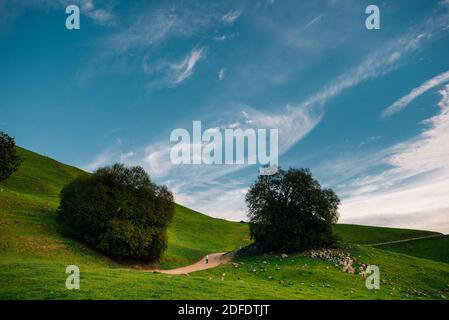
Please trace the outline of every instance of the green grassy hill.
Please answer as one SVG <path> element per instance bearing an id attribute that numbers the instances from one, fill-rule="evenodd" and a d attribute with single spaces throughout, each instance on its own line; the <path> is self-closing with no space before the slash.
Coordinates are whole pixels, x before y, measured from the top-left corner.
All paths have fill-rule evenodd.
<path id="1" fill-rule="evenodd" d="M 366 263 L 372 263 L 380 266 L 382 279 L 381 290 L 367 290 L 364 285 L 365 280 L 362 276 L 344 273 L 331 262 L 303 256 L 293 256 L 286 259 L 275 257 L 237 257 L 238 267 L 230 264 L 213 269 L 192 274 L 188 277 L 149 273 L 117 263 L 87 248 L 78 242 L 62 237 L 56 219 L 56 211 L 59 202 L 58 195 L 61 188 L 76 176 L 86 174 L 82 171 L 20 148 L 19 154 L 24 160 L 22 167 L 8 180 L 0 183 L 0 299 L 263 299 L 430 299 L 444 299 L 449 296 L 449 264 L 442 263 L 362 245 L 353 245 L 348 249 L 355 258 Z M 177 205 L 174 222 L 169 229 L 169 246 L 162 262 L 162 267 L 167 268 L 189 264 L 207 253 L 232 250 L 249 242 L 247 225 L 212 218 Z M 338 225 L 335 230 L 345 242 L 363 244 L 373 244 L 418 236 L 428 232 L 358 226 Z M 70 264 L 79 265 L 81 273 L 81 289 L 72 291 L 65 289 L 65 267 Z"/>
<path id="2" fill-rule="evenodd" d="M 13 248 L 19 251 L 23 250 L 23 246 L 31 246 L 39 244 L 43 246 L 57 246 L 61 241 L 68 245 L 74 245 L 76 251 L 80 246 L 70 240 L 61 240 L 61 238 L 56 220 L 56 210 L 59 204 L 59 193 L 63 186 L 78 176 L 89 174 L 76 168 L 65 165 L 51 159 L 18 147 L 18 154 L 24 160 L 20 169 L 7 180 L 0 183 L 0 239 L 2 243 L 1 247 Z M 174 221 L 170 226 L 168 231 L 169 239 L 169 246 L 161 263 L 162 268 L 171 268 L 185 265 L 195 262 L 208 253 L 212 252 L 231 251 L 249 242 L 247 224 L 236 223 L 212 218 L 181 206 L 177 204 Z"/>
<path id="3" fill-rule="evenodd" d="M 417 257 L 438 261 L 442 262 L 449 263 L 449 235 L 444 235 L 440 236 L 432 237 L 430 238 L 413 240 L 376 246 L 376 248 L 397 252 Z"/>
<path id="4" fill-rule="evenodd" d="M 373 245 L 387 242 L 424 237 L 435 235 L 442 235 L 440 233 L 429 231 L 416 230 L 381 227 L 377 227 L 346 224 L 339 224 L 335 226 L 335 232 L 344 242 L 356 244 L 366 244 Z"/>
<path id="5" fill-rule="evenodd" d="M 169 243 L 165 256 L 161 264 L 162 268 L 167 269 L 187 265 L 199 260 L 208 253 L 217 252 L 225 252 L 232 251 L 246 245 L 250 242 L 248 225 L 240 223 L 226 221 L 221 219 L 215 219 L 179 205 L 177 205 L 174 221 L 170 226 L 168 231 Z"/>

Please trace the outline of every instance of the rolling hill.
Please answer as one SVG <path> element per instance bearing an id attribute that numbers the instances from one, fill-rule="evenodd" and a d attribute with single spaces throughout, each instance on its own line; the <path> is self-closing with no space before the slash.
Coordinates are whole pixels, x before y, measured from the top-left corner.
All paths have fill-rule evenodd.
<path id="1" fill-rule="evenodd" d="M 347 249 L 360 261 L 377 265 L 381 268 L 382 290 L 369 290 L 365 288 L 363 276 L 344 273 L 330 261 L 301 256 L 292 256 L 283 260 L 276 256 L 256 257 L 238 257 L 235 265 L 231 264 L 185 276 L 174 276 L 143 272 L 136 267 L 117 263 L 73 240 L 62 237 L 56 220 L 59 192 L 66 183 L 85 172 L 20 148 L 18 153 L 24 160 L 22 167 L 8 181 L 0 182 L 0 299 L 271 299 L 444 299 L 449 296 L 449 265 L 392 251 L 380 250 L 368 245 L 432 235 L 426 231 L 383 228 L 349 225 L 336 225 L 336 232 L 344 242 L 352 244 Z M 192 263 L 207 253 L 233 250 L 249 243 L 247 224 L 215 219 L 178 205 L 174 220 L 168 231 L 169 246 L 161 263 L 163 268 L 172 268 Z M 71 264 L 79 265 L 81 273 L 81 289 L 72 291 L 65 289 L 65 267 Z"/>

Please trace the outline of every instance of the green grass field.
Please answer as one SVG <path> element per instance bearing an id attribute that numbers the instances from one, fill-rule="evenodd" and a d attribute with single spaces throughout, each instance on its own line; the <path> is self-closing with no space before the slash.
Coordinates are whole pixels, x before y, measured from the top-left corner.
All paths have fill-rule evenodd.
<path id="1" fill-rule="evenodd" d="M 440 233 L 429 231 L 416 230 L 381 227 L 375 227 L 358 225 L 342 224 L 337 224 L 335 227 L 335 232 L 343 241 L 347 243 L 372 245 L 382 243 L 396 241 L 404 239 L 409 239 L 437 235 L 441 235 Z"/>
<path id="2" fill-rule="evenodd" d="M 413 240 L 405 242 L 395 243 L 376 246 L 376 248 L 397 252 L 417 257 L 438 261 L 442 262 L 449 263 L 449 235 L 445 235 L 441 236 L 424 239 Z"/>
<path id="3" fill-rule="evenodd" d="M 428 235 L 429 232 L 348 225 L 336 225 L 336 232 L 344 242 L 352 243 L 349 249 L 354 257 L 365 263 L 379 265 L 381 272 L 381 290 L 367 290 L 364 284 L 365 280 L 362 276 L 344 273 L 331 262 L 303 256 L 291 256 L 285 260 L 275 257 L 237 257 L 238 268 L 231 264 L 185 276 L 174 276 L 144 272 L 135 267 L 117 263 L 75 241 L 62 237 L 56 220 L 60 189 L 69 181 L 85 172 L 19 148 L 20 156 L 25 160 L 19 171 L 6 181 L 0 183 L 0 299 L 446 299 L 449 295 L 449 264 L 410 256 L 392 251 L 381 250 L 367 245 Z M 248 228 L 246 224 L 214 219 L 177 205 L 174 221 L 169 230 L 169 246 L 161 263 L 163 268 L 171 268 L 192 263 L 207 253 L 229 251 L 249 243 Z M 65 267 L 72 264 L 79 265 L 81 273 L 81 289 L 70 291 L 65 288 Z"/>

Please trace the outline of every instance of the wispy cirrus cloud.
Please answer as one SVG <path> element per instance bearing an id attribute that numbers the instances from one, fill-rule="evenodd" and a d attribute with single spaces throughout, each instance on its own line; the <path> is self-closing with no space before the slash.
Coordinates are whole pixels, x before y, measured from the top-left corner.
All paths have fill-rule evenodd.
<path id="1" fill-rule="evenodd" d="M 180 62 L 181 63 L 170 64 L 170 69 L 171 71 L 169 77 L 173 84 L 178 84 L 184 81 L 190 77 L 193 73 L 195 67 L 198 62 L 204 57 L 204 53 L 205 49 L 200 47 L 199 49 L 195 49 Z"/>
<path id="2" fill-rule="evenodd" d="M 290 104 L 280 108 L 275 112 L 263 112 L 253 107 L 243 104 L 236 105 L 231 116 L 224 118 L 222 114 L 216 115 L 220 120 L 220 128 L 230 127 L 243 129 L 250 128 L 274 128 L 279 129 L 279 149 L 280 155 L 286 152 L 313 130 L 318 125 L 325 114 L 325 104 L 332 98 L 354 87 L 367 80 L 383 76 L 395 69 L 407 55 L 420 47 L 429 38 L 422 33 L 413 32 L 389 42 L 383 47 L 371 54 L 347 72 L 337 77 L 327 85 L 304 101 L 297 104 Z M 238 171 L 248 167 L 248 165 L 191 165 L 175 166 L 170 163 L 170 145 L 168 139 L 164 141 L 157 141 L 146 147 L 129 160 L 127 164 L 139 164 L 145 167 L 158 181 L 165 182 L 174 188 L 175 194 L 179 195 L 179 202 L 195 209 L 206 212 L 210 209 L 207 201 L 200 201 L 202 192 L 195 189 L 208 186 L 208 192 L 223 192 L 222 185 L 226 183 L 227 177 Z M 195 49 L 178 63 L 165 65 L 166 70 L 173 72 L 169 78 L 174 84 L 179 80 L 185 80 L 191 75 L 194 68 L 203 55 L 203 50 Z M 245 213 L 240 210 L 232 215 L 234 220 L 244 219 Z M 241 201 L 235 200 L 235 207 L 243 208 L 245 204 Z M 222 214 L 231 217 L 229 210 L 223 210 Z M 246 184 L 234 187 L 238 189 L 247 188 Z M 229 196 L 235 195 L 232 190 L 226 190 Z M 214 210 L 219 217 L 220 213 L 218 207 Z"/>
<path id="3" fill-rule="evenodd" d="M 449 191 L 449 85 L 440 91 L 441 99 L 438 105 L 441 112 L 423 122 L 426 127 L 419 136 L 376 153 L 360 158 L 358 162 L 354 154 L 347 164 L 341 162 L 341 169 L 346 171 L 348 167 L 361 169 L 357 177 L 345 182 L 340 187 L 344 189 L 344 199 L 341 206 L 342 222 L 372 223 L 393 226 L 411 226 L 415 228 L 429 228 L 449 233 L 449 203 L 447 195 Z M 376 173 L 366 173 L 380 165 L 387 166 Z M 335 174 L 346 177 L 346 172 L 336 170 Z M 421 219 L 424 215 L 428 219 Z M 438 219 L 439 224 L 435 223 Z"/>
<path id="4" fill-rule="evenodd" d="M 271 128 L 276 127 L 280 129 L 281 144 L 280 149 L 282 154 L 287 151 L 301 139 L 307 135 L 320 121 L 324 115 L 325 111 L 324 106 L 328 100 L 338 95 L 347 90 L 356 86 L 365 81 L 383 76 L 387 74 L 399 66 L 401 59 L 420 47 L 428 37 L 421 33 L 417 34 L 413 33 L 400 37 L 389 42 L 383 47 L 371 54 L 357 65 L 332 81 L 321 90 L 311 96 L 303 102 L 296 105 L 287 105 L 281 112 L 272 114 L 260 112 L 255 109 L 241 110 L 250 116 L 249 121 L 262 127 L 264 126 Z"/>
<path id="5" fill-rule="evenodd" d="M 219 128 L 231 127 L 236 128 L 279 128 L 280 146 L 279 150 L 281 155 L 286 152 L 305 137 L 318 125 L 325 115 L 325 105 L 329 100 L 366 81 L 384 76 L 407 62 L 407 58 L 425 44 L 435 30 L 441 27 L 440 20 L 433 23 L 425 23 L 402 35 L 387 42 L 377 50 L 371 53 L 347 71 L 336 77 L 326 85 L 303 101 L 280 106 L 274 111 L 261 111 L 256 107 L 245 104 L 235 104 L 231 115 L 224 116 L 220 113 L 207 115 L 220 122 Z M 244 182 L 226 189 L 224 187 L 234 173 L 248 167 L 244 165 L 215 165 L 193 165 L 175 166 L 170 163 L 169 155 L 170 145 L 168 140 L 153 142 L 128 160 L 128 164 L 141 164 L 160 182 L 167 183 L 173 190 L 179 202 L 206 213 L 213 211 L 216 216 L 231 217 L 236 220 L 244 218 L 244 202 L 236 195 L 249 186 Z M 203 57 L 203 52 L 195 52 L 196 48 L 177 63 L 163 63 L 163 69 L 172 84 L 178 79 L 188 79 L 198 63 Z M 364 196 L 369 192 L 379 191 L 383 186 L 373 181 L 380 181 L 381 176 L 368 176 L 347 183 L 351 188 L 351 199 Z M 156 39 L 158 44 L 179 31 L 174 32 L 170 23 L 179 23 L 169 19 L 167 26 Z M 222 195 L 222 204 L 233 202 L 232 215 L 225 205 L 212 208 L 210 199 L 213 194 Z M 392 149 L 378 157 L 375 165 L 382 164 L 391 167 L 393 162 Z M 139 36 L 136 41 L 137 46 L 152 46 L 145 41 Z M 360 174 L 364 173 L 366 163 L 357 170 Z M 192 119 L 202 119 L 201 115 L 192 115 Z M 349 165 L 349 171 L 354 168 Z M 395 156 L 400 153 L 395 151 Z"/>
<path id="6" fill-rule="evenodd" d="M 359 84 L 367 80 L 383 76 L 387 74 L 399 66 L 399 62 L 408 54 L 416 50 L 430 37 L 430 33 L 418 33 L 412 32 L 404 36 L 399 37 L 389 42 L 383 47 L 371 54 L 359 64 L 333 81 L 322 90 L 308 99 L 304 104 L 307 105 L 323 104 L 329 99 L 339 94 L 343 91 Z"/>
<path id="7" fill-rule="evenodd" d="M 319 15 L 314 18 L 309 22 L 305 25 L 303 29 L 305 30 L 312 26 L 313 25 L 317 23 L 321 20 L 324 15 L 322 14 Z"/>
<path id="8" fill-rule="evenodd" d="M 233 10 L 230 10 L 229 12 L 222 16 L 222 20 L 225 24 L 230 25 L 231 25 L 240 17 L 243 12 L 243 10 L 241 9 L 237 9 Z"/>
<path id="9" fill-rule="evenodd" d="M 441 85 L 449 81 L 449 71 L 446 71 L 425 82 L 411 91 L 410 93 L 396 101 L 391 105 L 383 111 L 382 116 L 384 118 L 389 117 L 395 114 L 400 112 L 404 109 L 414 100 L 426 92 L 433 88 Z"/>
<path id="10" fill-rule="evenodd" d="M 99 5 L 99 1 L 95 2 L 92 0 L 81 0 L 80 4 L 82 12 L 88 16 L 91 20 L 98 24 L 103 25 L 115 25 L 117 21 L 117 17 L 115 15 L 113 11 L 113 7 L 110 2 L 106 3 L 102 3 Z M 74 3 L 71 1 L 65 0 L 66 3 Z"/>
<path id="11" fill-rule="evenodd" d="M 200 48 L 196 48 L 191 51 L 181 59 L 175 62 L 168 61 L 164 60 L 153 63 L 144 63 L 144 71 L 153 78 L 148 85 L 154 88 L 155 87 L 166 86 L 173 87 L 177 86 L 189 79 L 194 73 L 195 68 L 200 61 L 206 57 L 206 50 L 205 46 Z"/>
<path id="12" fill-rule="evenodd" d="M 114 55 L 121 55 L 133 50 L 145 50 L 147 55 L 149 49 L 156 49 L 167 41 L 183 39 L 192 37 L 196 34 L 216 25 L 221 20 L 220 12 L 216 12 L 214 6 L 209 6 L 201 2 L 197 4 L 188 6 L 159 6 L 155 8 L 149 8 L 132 19 L 125 28 L 116 33 L 112 34 L 104 40 L 105 44 Z"/>

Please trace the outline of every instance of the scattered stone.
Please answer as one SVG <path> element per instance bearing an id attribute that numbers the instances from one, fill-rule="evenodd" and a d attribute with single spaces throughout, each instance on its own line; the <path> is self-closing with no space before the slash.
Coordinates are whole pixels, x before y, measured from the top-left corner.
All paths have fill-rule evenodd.
<path id="1" fill-rule="evenodd" d="M 351 274 L 360 274 L 364 276 L 368 275 L 366 272 L 367 264 L 358 264 L 355 258 L 351 257 L 349 253 L 344 252 L 343 250 L 337 249 L 319 249 L 315 250 L 311 250 L 306 253 L 309 257 L 323 259 L 332 261 L 335 267 L 341 267 L 343 272 Z M 326 267 L 327 270 L 330 267 Z"/>

